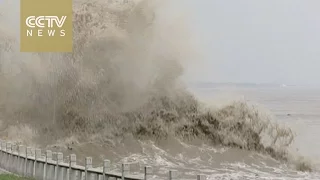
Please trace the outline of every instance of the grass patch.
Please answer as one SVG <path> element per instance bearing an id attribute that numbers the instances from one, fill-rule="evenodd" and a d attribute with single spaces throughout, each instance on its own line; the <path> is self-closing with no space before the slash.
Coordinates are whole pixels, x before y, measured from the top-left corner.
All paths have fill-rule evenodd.
<path id="1" fill-rule="evenodd" d="M 33 180 L 29 178 L 19 177 L 14 175 L 8 174 L 0 174 L 0 180 Z"/>

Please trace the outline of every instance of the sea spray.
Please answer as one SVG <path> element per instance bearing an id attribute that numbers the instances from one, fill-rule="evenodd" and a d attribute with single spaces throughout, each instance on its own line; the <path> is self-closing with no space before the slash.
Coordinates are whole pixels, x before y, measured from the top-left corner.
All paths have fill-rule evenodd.
<path id="1" fill-rule="evenodd" d="M 197 47 L 193 46 L 190 34 L 185 21 L 179 19 L 164 27 L 161 8 L 171 1 L 140 0 L 142 1 L 91 1 L 87 2 L 75 1 L 74 6 L 74 53 L 39 53 L 27 54 L 19 53 L 17 40 L 10 36 L 1 35 L 0 78 L 1 83 L 0 96 L 0 110 L 3 123 L 2 130 L 7 131 L 10 137 L 10 130 L 18 124 L 24 124 L 26 128 L 32 127 L 33 131 L 27 130 L 28 133 L 33 132 L 29 137 L 42 145 L 54 144 L 69 137 L 75 137 L 83 141 L 96 138 L 111 142 L 129 135 L 136 139 L 157 141 L 173 137 L 187 142 L 193 139 L 199 139 L 214 145 L 221 145 L 264 153 L 269 155 L 276 159 L 288 162 L 289 157 L 285 148 L 293 141 L 293 135 L 290 129 L 277 127 L 277 124 L 271 123 L 269 117 L 264 115 L 257 109 L 244 102 L 236 102 L 219 109 L 207 109 L 182 85 L 183 65 L 192 57 L 196 61 Z M 267 142 L 261 141 L 268 138 Z"/>

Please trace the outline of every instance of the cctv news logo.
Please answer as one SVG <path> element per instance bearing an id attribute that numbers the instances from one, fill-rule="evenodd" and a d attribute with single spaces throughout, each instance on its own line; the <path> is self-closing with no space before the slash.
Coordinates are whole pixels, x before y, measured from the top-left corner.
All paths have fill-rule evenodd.
<path id="1" fill-rule="evenodd" d="M 65 22 L 67 18 L 67 16 L 59 16 L 61 17 L 55 16 L 28 16 L 25 21 L 26 25 L 28 28 L 26 34 L 27 32 L 27 37 L 32 37 L 36 36 L 40 37 L 45 36 L 53 37 L 58 36 L 62 37 L 66 36 L 66 31 L 63 27 Z"/>
<path id="2" fill-rule="evenodd" d="M 73 31 L 72 18 L 73 20 L 72 0 L 20 0 L 20 52 L 72 52 L 73 46 Z"/>

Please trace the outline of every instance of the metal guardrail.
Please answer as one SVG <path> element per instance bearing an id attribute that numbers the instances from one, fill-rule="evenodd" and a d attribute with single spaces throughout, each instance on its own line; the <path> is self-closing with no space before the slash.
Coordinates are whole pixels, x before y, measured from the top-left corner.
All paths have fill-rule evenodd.
<path id="1" fill-rule="evenodd" d="M 110 172 L 110 160 L 104 160 L 103 167 L 101 168 L 93 168 L 92 163 L 92 157 L 85 157 L 85 166 L 76 165 L 76 156 L 74 153 L 67 157 L 67 162 L 64 162 L 63 153 L 54 153 L 50 150 L 46 150 L 44 156 L 42 154 L 41 149 L 35 149 L 21 145 L 18 146 L 9 142 L 1 141 L 0 139 L 0 167 L 7 171 L 21 176 L 34 178 L 37 180 L 109 180 L 113 179 L 132 180 L 147 180 L 152 173 L 152 168 L 146 165 L 143 169 L 143 173 L 134 174 L 133 172 L 130 172 L 130 163 L 125 163 L 121 164 L 121 173 Z M 169 171 L 169 175 L 168 179 L 171 180 L 175 179 L 175 171 Z M 201 180 L 205 179 L 205 176 L 197 175 L 197 180 Z"/>

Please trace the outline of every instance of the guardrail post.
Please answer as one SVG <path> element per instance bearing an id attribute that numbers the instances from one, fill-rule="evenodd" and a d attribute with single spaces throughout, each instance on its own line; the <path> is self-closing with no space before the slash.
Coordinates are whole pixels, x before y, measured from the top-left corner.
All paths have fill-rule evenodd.
<path id="1" fill-rule="evenodd" d="M 28 177 L 32 175 L 32 169 L 30 170 L 31 167 L 30 166 L 29 159 L 27 158 L 32 156 L 32 149 L 31 147 L 27 147 L 26 150 L 26 163 L 25 176 Z"/>
<path id="2" fill-rule="evenodd" d="M 41 157 L 41 149 L 36 149 L 35 152 L 35 161 L 33 171 L 33 177 L 37 177 L 38 175 L 37 171 L 38 167 L 38 161 Z"/>
<path id="3" fill-rule="evenodd" d="M 52 163 L 49 165 L 48 170 L 50 173 L 51 174 L 47 174 L 47 179 L 51 180 L 55 180 L 56 175 L 56 171 L 57 157 L 57 152 L 52 152 Z M 55 164 L 54 162 L 55 160 Z M 49 175 L 49 179 L 48 177 Z"/>
<path id="4" fill-rule="evenodd" d="M 2 151 L 1 159 L 1 163 L 0 161 L 2 169 L 5 163 L 5 160 L 4 162 L 6 155 L 5 151 L 6 153 L 6 149 L 5 142 L 3 141 L 1 141 L 1 153 Z"/>
<path id="5" fill-rule="evenodd" d="M 73 172 L 72 167 L 76 166 L 76 156 L 75 154 L 71 154 L 70 156 L 69 169 L 69 180 L 74 180 L 76 177 L 76 171 L 74 171 Z"/>
<path id="6" fill-rule="evenodd" d="M 45 162 L 43 174 L 43 180 L 46 180 L 47 178 L 47 176 L 49 168 L 48 169 L 49 165 L 48 167 L 48 162 L 52 160 L 52 151 L 48 150 L 46 151 Z"/>
<path id="7" fill-rule="evenodd" d="M 125 174 L 130 171 L 130 165 L 126 163 L 123 163 L 121 168 L 122 180 L 126 179 L 125 178 Z"/>
<path id="8" fill-rule="evenodd" d="M 24 162 L 25 158 L 24 160 L 23 155 L 25 147 L 23 145 L 19 145 L 18 150 L 18 173 L 19 175 L 23 175 L 24 171 Z"/>
<path id="9" fill-rule="evenodd" d="M 1 149 L 2 153 L 1 160 L 1 167 L 3 168 L 5 164 L 6 152 L 6 146 L 5 141 L 2 141 L 1 144 Z"/>
<path id="10" fill-rule="evenodd" d="M 103 171 L 103 180 L 108 180 L 109 178 L 110 177 L 106 177 L 106 172 L 109 171 L 111 162 L 109 161 L 111 160 L 104 160 Z"/>
<path id="11" fill-rule="evenodd" d="M 1 167 L 3 168 L 5 164 L 6 160 L 5 162 L 6 156 L 6 145 L 5 141 L 2 141 L 1 144 L 2 157 L 1 158 Z"/>
<path id="12" fill-rule="evenodd" d="M 17 145 L 16 144 L 12 144 L 12 150 L 13 154 L 15 152 L 17 152 Z"/>
<path id="13" fill-rule="evenodd" d="M 2 161 L 2 168 L 4 168 L 5 167 L 7 155 L 6 150 L 6 142 L 4 141 L 3 140 L 2 145 L 3 157 L 1 161 Z"/>
<path id="14" fill-rule="evenodd" d="M 89 180 L 89 174 L 91 175 L 89 172 L 88 174 L 88 169 L 92 168 L 92 157 L 86 157 L 85 160 L 85 180 Z"/>
<path id="15" fill-rule="evenodd" d="M 66 156 L 66 161 L 68 162 L 69 166 L 69 168 L 66 169 L 66 177 L 65 175 L 66 179 L 66 180 L 70 180 L 70 161 L 71 161 L 70 156 Z"/>
<path id="16" fill-rule="evenodd" d="M 172 180 L 177 177 L 177 171 L 175 170 L 170 170 L 169 173 L 169 180 Z"/>
<path id="17" fill-rule="evenodd" d="M 3 151 L 2 150 L 2 140 L 0 140 L 0 167 L 2 167 Z"/>
<path id="18" fill-rule="evenodd" d="M 206 180 L 206 176 L 202 175 L 197 175 L 197 180 Z"/>
<path id="19" fill-rule="evenodd" d="M 62 168 L 60 170 L 59 166 L 62 162 L 63 164 L 63 155 L 60 151 L 58 154 L 57 152 L 57 158 L 55 172 L 55 178 L 53 179 L 58 180 L 62 179 L 63 175 Z"/>
<path id="20" fill-rule="evenodd" d="M 2 141 L 2 150 L 6 150 L 6 142 L 4 141 Z"/>
<path id="21" fill-rule="evenodd" d="M 3 154 L 2 143 L 4 141 L 0 140 L 0 166 L 1 168 L 3 164 L 2 162 L 4 155 L 3 157 L 4 152 Z"/>
<path id="22" fill-rule="evenodd" d="M 7 143 L 7 151 L 8 157 L 7 155 L 8 158 L 6 164 L 5 169 L 9 169 L 11 165 L 12 153 L 11 155 L 12 151 L 12 144 L 11 143 Z"/>
<path id="23" fill-rule="evenodd" d="M 17 146 L 18 145 L 14 144 L 12 146 L 12 153 L 13 155 L 12 162 L 11 166 L 9 170 L 10 171 L 14 173 L 16 173 L 17 167 L 17 161 L 18 157 L 16 155 L 17 150 Z"/>
<path id="24" fill-rule="evenodd" d="M 144 169 L 144 180 L 147 180 L 147 176 L 152 173 L 152 168 L 149 166 L 145 166 Z"/>
<path id="25" fill-rule="evenodd" d="M 28 159 L 27 150 L 28 147 L 24 149 L 25 156 L 24 161 L 23 175 L 26 176 L 27 174 L 26 175 L 27 169 L 27 163 Z"/>

